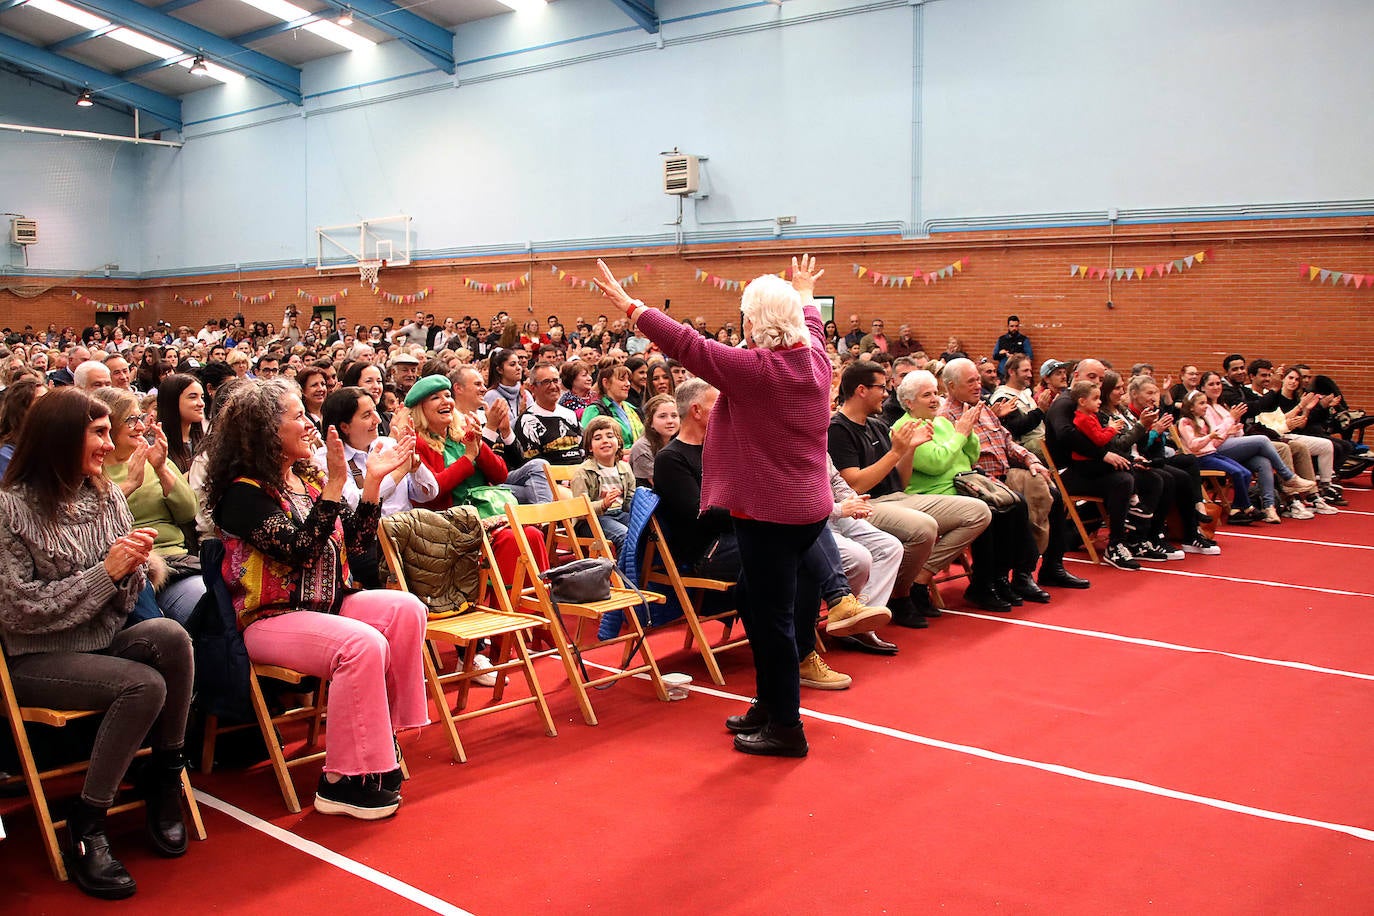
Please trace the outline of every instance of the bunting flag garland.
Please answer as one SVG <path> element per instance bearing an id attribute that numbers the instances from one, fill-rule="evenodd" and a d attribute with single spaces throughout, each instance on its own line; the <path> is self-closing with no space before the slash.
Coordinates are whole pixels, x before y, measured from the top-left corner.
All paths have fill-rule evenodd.
<path id="1" fill-rule="evenodd" d="M 313 305 L 333 305 L 337 304 L 339 300 L 347 297 L 348 292 L 347 288 L 342 289 L 337 293 L 327 296 L 316 296 L 307 292 L 302 288 L 298 288 L 296 292 L 298 297 Z"/>
<path id="2" fill-rule="evenodd" d="M 1074 264 L 1070 266 L 1070 277 L 1096 280 L 1112 279 L 1129 281 L 1153 277 L 1163 277 L 1170 274 L 1181 273 L 1214 257 L 1213 249 L 1206 249 L 1183 257 L 1149 265 L 1133 267 L 1096 267 Z"/>
<path id="3" fill-rule="evenodd" d="M 478 281 L 470 277 L 464 277 L 463 282 L 466 287 L 474 291 L 486 293 L 499 292 L 508 292 L 523 288 L 529 284 L 531 273 L 527 272 L 516 280 L 498 283 L 489 283 Z M 426 289 L 423 294 L 427 296 L 432 290 Z"/>
<path id="4" fill-rule="evenodd" d="M 178 294 L 174 294 L 175 301 L 193 307 L 200 307 L 213 301 L 213 294 L 207 294 L 204 298 L 194 299 L 184 298 Z"/>
<path id="5" fill-rule="evenodd" d="M 73 289 L 72 296 L 97 312 L 124 312 L 142 309 L 146 306 L 146 299 L 122 304 L 101 302 L 82 295 Z"/>
<path id="6" fill-rule="evenodd" d="M 550 264 L 551 273 L 557 277 L 559 281 L 568 283 L 571 287 L 585 289 L 591 292 L 601 293 L 601 287 L 597 280 L 580 278 L 560 268 L 555 264 Z M 651 266 L 646 266 L 641 270 L 616 280 L 622 288 L 627 288 L 639 282 L 641 273 L 652 273 Z"/>
<path id="7" fill-rule="evenodd" d="M 372 293 L 390 304 L 398 304 L 411 305 L 424 300 L 432 294 L 434 289 L 427 287 L 415 293 L 406 295 L 395 294 L 384 291 L 377 286 L 372 286 Z"/>
<path id="8" fill-rule="evenodd" d="M 274 300 L 276 296 L 276 291 L 272 290 L 263 295 L 249 297 L 242 294 L 240 290 L 235 290 L 232 295 L 237 301 L 247 303 L 251 305 L 259 305 Z"/>
<path id="9" fill-rule="evenodd" d="M 937 270 L 923 272 L 918 268 L 910 275 L 886 274 L 856 263 L 851 264 L 852 272 L 856 277 L 870 280 L 877 286 L 900 288 L 912 287 L 918 280 L 927 285 L 951 278 L 962 272 L 969 262 L 969 258 L 965 256 Z"/>
<path id="10" fill-rule="evenodd" d="M 695 269 L 695 279 L 699 282 L 708 284 L 719 290 L 728 291 L 739 291 L 749 284 L 750 280 L 733 280 L 715 275 L 701 269 Z M 777 273 L 778 277 L 786 279 L 789 271 L 785 270 Z"/>
<path id="11" fill-rule="evenodd" d="M 1324 284 L 1352 286 L 1357 289 L 1361 287 L 1374 288 L 1374 273 L 1363 274 L 1323 268 L 1303 262 L 1299 267 L 1299 274 L 1310 281 Z"/>

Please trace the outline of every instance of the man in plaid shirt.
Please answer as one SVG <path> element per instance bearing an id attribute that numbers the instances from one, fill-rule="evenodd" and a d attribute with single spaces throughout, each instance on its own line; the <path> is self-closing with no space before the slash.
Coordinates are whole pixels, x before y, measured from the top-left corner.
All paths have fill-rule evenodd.
<path id="1" fill-rule="evenodd" d="M 1042 556 L 1037 584 L 1071 588 L 1088 588 L 1090 583 L 1069 573 L 1063 566 L 1065 514 L 1061 493 L 1051 485 L 1048 468 L 1033 454 L 1014 440 L 999 419 L 1015 408 L 1015 401 L 1007 400 L 982 411 L 975 426 L 980 446 L 980 455 L 975 467 L 987 476 L 1003 481 L 1025 499 L 1037 550 Z M 980 402 L 981 382 L 977 367 L 969 359 L 954 359 L 947 364 L 941 375 L 949 396 L 939 413 L 952 422 L 957 421 L 970 406 Z M 1045 602 L 1050 596 L 1038 587 L 1028 571 L 1015 570 L 1011 590 L 1025 600 Z"/>

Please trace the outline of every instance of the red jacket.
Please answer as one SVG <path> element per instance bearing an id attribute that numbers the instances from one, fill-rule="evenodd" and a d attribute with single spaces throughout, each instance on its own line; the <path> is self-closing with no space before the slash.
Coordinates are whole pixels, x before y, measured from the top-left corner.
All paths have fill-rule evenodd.
<path id="1" fill-rule="evenodd" d="M 439 495 L 432 501 L 418 506 L 437 511 L 451 507 L 453 503 L 452 492 L 473 475 L 474 470 L 480 470 L 489 484 L 498 485 L 506 481 L 508 473 L 504 461 L 491 450 L 485 442 L 481 442 L 475 463 L 465 455 L 446 467 L 443 452 L 435 450 L 423 436 L 416 436 L 416 452 L 422 463 L 434 473 L 439 485 Z"/>

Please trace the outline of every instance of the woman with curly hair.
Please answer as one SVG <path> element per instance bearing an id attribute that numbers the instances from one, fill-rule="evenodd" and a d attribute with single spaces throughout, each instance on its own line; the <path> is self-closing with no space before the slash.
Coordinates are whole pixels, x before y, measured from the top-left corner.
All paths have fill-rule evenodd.
<path id="1" fill-rule="evenodd" d="M 312 462 L 316 435 L 294 386 L 282 380 L 248 382 L 225 403 L 207 443 L 206 501 L 224 538 L 223 578 L 229 587 L 248 655 L 255 662 L 279 665 L 329 680 L 328 708 L 331 732 L 315 802 L 317 812 L 374 820 L 392 815 L 400 804 L 401 773 L 395 731 L 428 724 L 421 655 L 427 612 L 419 598 L 399 590 L 349 590 L 348 554 L 363 552 L 375 538 L 381 511 L 379 496 L 382 479 L 411 460 L 414 439 L 368 453 L 357 510 L 349 509 L 342 496 L 349 475 L 343 442 L 334 428 L 327 433 L 325 473 Z"/>

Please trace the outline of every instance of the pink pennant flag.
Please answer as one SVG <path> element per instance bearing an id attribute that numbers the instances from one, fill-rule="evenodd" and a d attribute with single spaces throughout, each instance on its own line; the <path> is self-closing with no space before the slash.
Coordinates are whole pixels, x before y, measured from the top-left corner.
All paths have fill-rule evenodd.
<path id="1" fill-rule="evenodd" d="M 1360 288 L 1367 278 L 1366 275 L 1355 274 L 1354 276 L 1355 280 L 1354 285 L 1356 289 Z"/>

